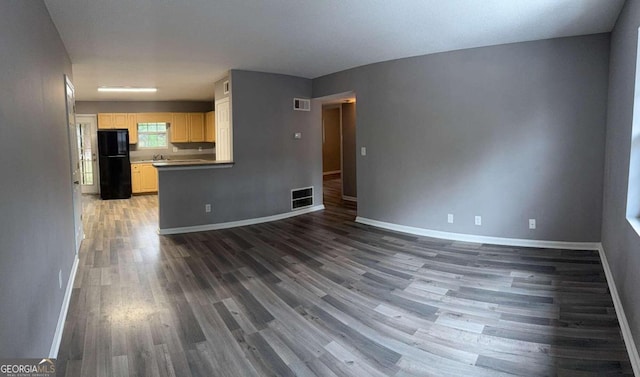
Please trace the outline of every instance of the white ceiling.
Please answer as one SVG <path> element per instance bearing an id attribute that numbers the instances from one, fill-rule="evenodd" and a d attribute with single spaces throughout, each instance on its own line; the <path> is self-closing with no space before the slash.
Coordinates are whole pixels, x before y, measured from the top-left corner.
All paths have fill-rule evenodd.
<path id="1" fill-rule="evenodd" d="M 611 31 L 625 0 L 276 0 L 44 0 L 73 62 L 73 77 L 78 100 L 209 100 L 213 98 L 213 83 L 232 68 L 279 73 L 311 78 L 375 62 L 452 50 L 524 41 L 607 32 Z M 127 94 L 97 93 L 97 86 L 158 86 L 156 94 Z"/>

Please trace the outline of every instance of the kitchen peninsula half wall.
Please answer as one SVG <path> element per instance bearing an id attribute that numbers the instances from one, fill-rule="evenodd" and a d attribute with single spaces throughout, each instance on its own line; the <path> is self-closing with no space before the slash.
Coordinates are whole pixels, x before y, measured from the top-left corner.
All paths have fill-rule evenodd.
<path id="1" fill-rule="evenodd" d="M 159 188 L 159 234 L 170 234 L 217 229 L 279 219 L 322 209 L 322 135 L 320 127 L 315 127 L 313 120 L 319 116 L 320 109 L 312 107 L 310 111 L 295 111 L 292 107 L 292 98 L 311 98 L 311 80 L 292 76 L 246 71 L 232 70 L 229 78 L 232 89 L 229 94 L 231 106 L 233 162 L 227 161 L 205 162 L 194 164 L 157 163 Z M 304 208 L 293 210 L 292 197 L 294 190 L 312 188 L 312 203 Z M 216 85 L 216 100 L 219 99 L 218 85 Z M 301 134 L 301 138 L 293 138 L 296 133 Z"/>

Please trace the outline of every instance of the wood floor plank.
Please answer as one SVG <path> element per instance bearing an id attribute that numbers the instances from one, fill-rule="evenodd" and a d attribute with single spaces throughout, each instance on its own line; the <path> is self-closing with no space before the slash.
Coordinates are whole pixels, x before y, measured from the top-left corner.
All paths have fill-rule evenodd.
<path id="1" fill-rule="evenodd" d="M 451 241 L 399 233 L 354 222 L 357 205 L 341 200 L 340 179 L 325 180 L 325 210 L 278 221 L 224 230 L 165 236 L 157 236 L 157 195 L 134 196 L 131 200 L 103 201 L 91 196 L 84 197 L 84 239 L 57 362 L 61 376 L 186 376 L 426 376 L 633 376 L 598 251 L 527 248 Z"/>

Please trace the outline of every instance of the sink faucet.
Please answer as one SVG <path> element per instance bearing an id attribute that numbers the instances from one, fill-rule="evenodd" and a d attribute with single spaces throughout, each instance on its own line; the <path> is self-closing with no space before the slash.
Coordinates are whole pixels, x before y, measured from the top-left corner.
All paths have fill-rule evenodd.
<path id="1" fill-rule="evenodd" d="M 155 161 L 160 160 L 164 160 L 164 156 L 161 154 L 155 154 L 157 155 L 153 155 L 153 160 Z"/>

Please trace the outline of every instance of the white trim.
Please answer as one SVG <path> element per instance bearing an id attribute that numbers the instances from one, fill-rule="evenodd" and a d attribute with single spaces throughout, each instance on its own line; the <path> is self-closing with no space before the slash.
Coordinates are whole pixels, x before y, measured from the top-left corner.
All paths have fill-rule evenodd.
<path id="1" fill-rule="evenodd" d="M 640 235 L 640 219 L 628 217 L 627 220 L 631 226 L 638 235 Z"/>
<path id="2" fill-rule="evenodd" d="M 76 253 L 73 265 L 71 270 L 62 304 L 61 310 L 49 354 L 49 358 L 57 358 L 57 356 L 61 342 L 65 323 L 68 310 L 70 303 L 71 296 L 76 274 L 78 267 L 79 263 L 79 259 Z"/>
<path id="3" fill-rule="evenodd" d="M 608 285 L 612 298 L 618 320 L 633 370 L 635 376 L 640 376 L 640 356 L 633 338 L 631 330 L 628 322 L 615 284 L 613 275 L 606 257 L 602 244 L 599 244 L 598 250 L 602 263 Z"/>
<path id="4" fill-rule="evenodd" d="M 325 209 L 324 205 L 316 205 L 318 206 L 308 207 L 290 212 L 270 216 L 222 223 L 210 224 L 186 227 L 159 229 L 158 234 L 163 235 L 187 233 L 231 228 L 269 222 L 294 217 L 300 215 Z"/>
<path id="5" fill-rule="evenodd" d="M 536 240 L 472 235 L 432 230 L 378 221 L 358 216 L 355 221 L 359 223 L 370 225 L 391 230 L 418 235 L 430 237 L 457 241 L 477 243 L 485 243 L 499 245 L 526 247 L 547 248 L 574 249 L 581 250 L 598 250 L 599 242 L 574 242 L 558 241 Z"/>
<path id="6" fill-rule="evenodd" d="M 355 197 L 350 196 L 342 195 L 342 199 L 348 201 L 357 202 L 357 198 Z"/>
<path id="7" fill-rule="evenodd" d="M 340 170 L 333 170 L 335 171 L 331 171 L 323 172 L 323 176 L 328 175 L 340 173 L 343 171 Z"/>

